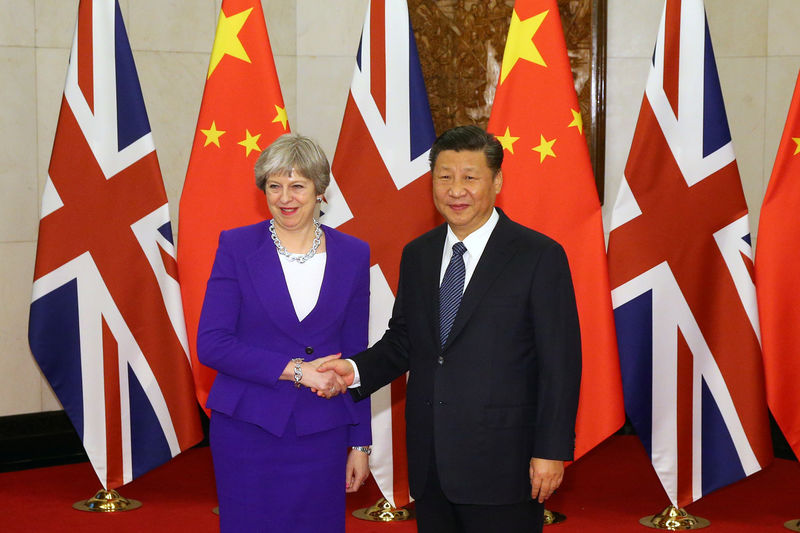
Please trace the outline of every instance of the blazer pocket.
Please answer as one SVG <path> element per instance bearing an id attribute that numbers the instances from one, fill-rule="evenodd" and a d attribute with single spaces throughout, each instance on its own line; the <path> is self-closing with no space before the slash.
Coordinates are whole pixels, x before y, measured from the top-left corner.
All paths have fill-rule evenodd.
<path id="1" fill-rule="evenodd" d="M 484 418 L 486 427 L 495 428 L 530 427 L 535 426 L 536 409 L 534 405 L 520 405 L 518 406 L 488 406 L 484 408 Z"/>

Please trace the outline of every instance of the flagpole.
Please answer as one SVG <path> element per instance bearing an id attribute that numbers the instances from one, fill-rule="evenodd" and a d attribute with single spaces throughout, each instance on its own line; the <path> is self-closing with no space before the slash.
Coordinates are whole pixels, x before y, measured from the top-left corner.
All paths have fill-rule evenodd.
<path id="1" fill-rule="evenodd" d="M 655 515 L 650 515 L 640 519 L 639 523 L 649 528 L 673 531 L 680 530 L 691 530 L 704 528 L 710 526 L 710 521 L 700 517 L 696 517 L 688 513 L 682 508 L 678 508 L 673 505 L 670 505 L 660 513 Z"/>
<path id="2" fill-rule="evenodd" d="M 793 519 L 784 523 L 784 527 L 789 530 L 794 531 L 800 532 L 800 519 Z"/>
<path id="3" fill-rule="evenodd" d="M 413 510 L 402 508 L 394 508 L 387 499 L 382 497 L 371 507 L 358 509 L 352 513 L 354 517 L 365 521 L 386 522 L 393 522 L 411 520 L 415 518 Z"/>
<path id="4" fill-rule="evenodd" d="M 93 497 L 86 500 L 82 500 L 74 503 L 72 507 L 77 510 L 81 511 L 106 513 L 115 512 L 124 512 L 139 509 L 142 505 L 141 501 L 126 498 L 122 496 L 115 490 L 109 490 L 101 489 L 95 493 Z"/>
<path id="5" fill-rule="evenodd" d="M 556 511 L 552 511 L 548 509 L 544 509 L 544 518 L 543 525 L 552 525 L 564 522 L 568 518 L 564 514 Z"/>

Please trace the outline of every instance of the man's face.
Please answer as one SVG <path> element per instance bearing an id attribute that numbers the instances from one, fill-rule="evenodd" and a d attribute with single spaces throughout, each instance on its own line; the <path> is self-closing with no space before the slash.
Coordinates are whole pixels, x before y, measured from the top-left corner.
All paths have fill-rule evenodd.
<path id="1" fill-rule="evenodd" d="M 437 157 L 433 171 L 433 197 L 435 206 L 445 219 L 458 238 L 462 240 L 485 223 L 491 215 L 496 196 L 502 188 L 502 171 L 498 171 L 496 175 L 488 167 L 484 151 L 465 151 L 443 150 Z"/>

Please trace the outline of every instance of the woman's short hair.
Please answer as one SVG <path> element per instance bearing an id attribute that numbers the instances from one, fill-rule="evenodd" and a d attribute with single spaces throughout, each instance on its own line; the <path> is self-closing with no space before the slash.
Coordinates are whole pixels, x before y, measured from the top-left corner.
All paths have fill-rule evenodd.
<path id="1" fill-rule="evenodd" d="M 490 133 L 477 126 L 471 125 L 453 127 L 441 134 L 434 142 L 429 154 L 430 168 L 433 172 L 439 153 L 446 150 L 463 151 L 481 151 L 485 154 L 487 165 L 495 176 L 501 168 L 504 154 L 501 143 Z"/>
<path id="2" fill-rule="evenodd" d="M 280 136 L 261 153 L 256 162 L 254 168 L 256 186 L 264 192 L 268 177 L 272 175 L 284 175 L 294 171 L 310 179 L 314 183 L 316 194 L 323 194 L 330 183 L 330 165 L 321 147 L 311 138 L 294 133 L 288 133 Z"/>

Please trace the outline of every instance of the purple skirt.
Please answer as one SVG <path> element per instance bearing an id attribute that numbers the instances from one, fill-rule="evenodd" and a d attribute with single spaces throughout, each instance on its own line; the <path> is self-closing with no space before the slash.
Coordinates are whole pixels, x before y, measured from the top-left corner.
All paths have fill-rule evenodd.
<path id="1" fill-rule="evenodd" d="M 294 417 L 290 419 L 283 437 L 278 437 L 253 424 L 234 419 L 213 410 L 210 423 L 210 445 L 214 464 L 222 533 L 246 533 L 253 532 L 276 533 L 345 533 L 345 475 L 347 451 L 347 426 L 309 435 L 296 436 Z"/>

